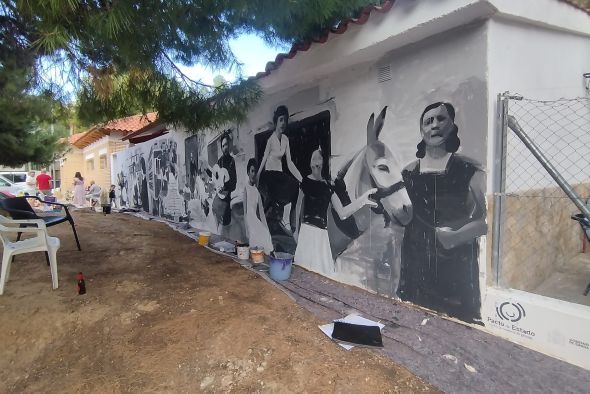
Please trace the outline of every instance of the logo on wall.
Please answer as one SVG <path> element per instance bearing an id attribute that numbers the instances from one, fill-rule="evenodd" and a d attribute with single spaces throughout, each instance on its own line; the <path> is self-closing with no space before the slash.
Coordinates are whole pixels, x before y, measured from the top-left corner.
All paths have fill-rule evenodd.
<path id="1" fill-rule="evenodd" d="M 487 317 L 487 324 L 519 336 L 530 339 L 535 338 L 535 331 L 527 327 L 522 325 L 524 320 L 525 320 L 526 314 L 525 308 L 518 302 L 506 301 L 496 302 L 495 313 L 496 311 L 496 316 L 491 315 Z"/>
<path id="2" fill-rule="evenodd" d="M 512 322 L 517 322 L 524 318 L 526 314 L 525 310 L 520 303 L 507 302 L 503 302 L 498 306 L 496 307 L 496 311 L 497 315 L 500 319 L 505 320 Z"/>

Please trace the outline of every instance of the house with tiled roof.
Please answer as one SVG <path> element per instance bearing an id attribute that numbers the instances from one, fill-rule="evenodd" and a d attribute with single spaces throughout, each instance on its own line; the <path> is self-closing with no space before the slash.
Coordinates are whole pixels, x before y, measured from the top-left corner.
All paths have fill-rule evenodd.
<path id="1" fill-rule="evenodd" d="M 130 143 L 127 137 L 136 133 L 155 131 L 163 134 L 162 126 L 158 124 L 156 111 L 144 114 L 139 114 L 123 118 L 112 120 L 100 125 L 96 125 L 85 131 L 70 135 L 67 139 L 69 147 L 61 160 L 61 192 L 64 194 L 74 189 L 72 183 L 75 172 L 80 172 L 84 178 L 87 186 L 92 179 L 100 186 L 108 189 L 111 183 L 111 154 L 126 149 Z"/>
<path id="2" fill-rule="evenodd" d="M 134 146 L 118 153 L 114 168 L 120 182 L 121 202 L 161 218 L 186 221 L 194 228 L 220 233 L 229 238 L 295 255 L 295 263 L 312 272 L 416 307 L 426 314 L 437 314 L 589 369 L 590 317 L 590 255 L 584 231 L 570 217 L 581 208 L 566 196 L 546 168 L 554 169 L 582 195 L 590 198 L 590 174 L 572 171 L 577 162 L 586 163 L 590 153 L 590 13 L 575 2 L 562 0 L 393 0 L 364 8 L 355 18 L 346 19 L 309 42 L 295 44 L 288 53 L 280 54 L 256 77 L 265 95 L 243 122 L 193 135 L 174 129 L 151 140 L 149 133 L 133 135 L 140 138 Z M 404 349 L 411 349 L 428 365 L 442 362 L 428 338 L 410 337 L 401 325 L 391 336 Z M 267 228 L 244 215 L 244 202 L 257 201 L 260 194 Z M 511 114 L 532 137 L 543 136 L 537 146 L 507 127 Z M 353 214 L 341 216 L 334 208 L 336 197 L 342 205 L 359 208 Z M 543 166 L 535 156 L 544 150 L 552 165 Z M 245 230 L 250 224 L 260 231 L 252 238 Z M 257 192 L 252 186 L 248 172 L 257 177 Z M 378 190 L 369 196 L 375 204 L 364 201 L 373 188 Z"/>

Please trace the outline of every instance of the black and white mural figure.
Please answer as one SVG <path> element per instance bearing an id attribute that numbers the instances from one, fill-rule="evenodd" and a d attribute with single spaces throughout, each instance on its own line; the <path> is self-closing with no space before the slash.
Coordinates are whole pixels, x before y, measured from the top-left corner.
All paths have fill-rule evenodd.
<path id="1" fill-rule="evenodd" d="M 250 247 L 256 247 L 263 248 L 266 254 L 270 254 L 273 250 L 273 245 L 265 214 L 261 197 L 256 185 L 257 170 L 258 170 L 256 159 L 252 158 L 247 162 L 247 169 L 248 181 L 244 189 L 243 196 L 244 217 L 246 233 Z"/>
<path id="2" fill-rule="evenodd" d="M 142 154 L 138 158 L 138 162 L 134 163 L 136 168 L 135 175 L 136 175 L 134 189 L 134 202 L 136 207 L 140 207 L 144 212 L 149 212 L 149 197 L 148 193 L 147 172 L 146 163 Z"/>
<path id="3" fill-rule="evenodd" d="M 164 175 L 165 169 L 165 164 L 162 151 L 152 146 L 149 156 L 150 160 L 150 171 L 151 177 L 150 188 L 152 191 L 152 215 L 159 216 L 163 211 L 162 202 L 167 194 L 167 180 Z"/>
<path id="4" fill-rule="evenodd" d="M 119 207 L 126 207 L 127 205 L 128 188 L 127 183 L 127 178 L 122 170 L 118 172 L 116 176 L 117 176 L 116 187 L 118 188 L 117 192 L 119 199 Z"/>
<path id="5" fill-rule="evenodd" d="M 206 152 L 202 152 L 204 145 L 204 134 L 197 134 L 185 138 L 184 142 L 185 185 L 184 184 L 183 195 L 188 223 L 193 222 L 194 227 L 216 231 L 217 229 L 215 225 L 210 228 L 206 224 L 210 209 L 210 201 L 212 201 L 213 194 L 208 192 L 207 183 L 209 178 L 204 170 L 210 167 L 202 161 L 204 156 L 206 160 Z"/>
<path id="6" fill-rule="evenodd" d="M 328 216 L 328 211 L 330 204 L 340 219 L 344 220 L 364 206 L 377 207 L 377 204 L 369 199 L 370 195 L 376 192 L 376 187 L 365 191 L 358 199 L 354 199 L 344 206 L 338 196 L 334 191 L 334 186 L 325 179 L 322 173 L 324 166 L 324 160 L 321 148 L 312 153 L 310 164 L 311 174 L 302 179 L 296 207 L 297 223 L 296 235 L 297 243 L 294 260 L 295 263 L 309 270 L 331 276 L 335 271 L 334 261 L 331 250 L 327 228 Z"/>
<path id="7" fill-rule="evenodd" d="M 267 140 L 257 176 L 259 188 L 264 197 L 264 202 L 267 219 L 274 224 L 273 234 L 279 234 L 283 232 L 285 236 L 291 236 L 295 228 L 295 208 L 298 192 L 298 185 L 303 180 L 300 172 L 291 159 L 291 150 L 288 137 L 285 133 L 288 126 L 289 113 L 286 106 L 279 106 L 275 111 L 273 117 L 274 130 Z M 285 207 L 290 204 L 289 228 L 283 223 L 283 219 Z"/>
<path id="8" fill-rule="evenodd" d="M 366 146 L 354 154 L 342 167 L 338 172 L 334 183 L 342 201 L 350 197 L 354 199 L 372 189 L 377 191 L 370 197 L 377 203 L 377 207 L 363 207 L 345 222 L 332 212 L 328 223 L 330 240 L 333 255 L 336 256 L 336 269 L 339 279 L 348 283 L 357 285 L 387 296 L 396 297 L 399 281 L 401 262 L 401 248 L 405 226 L 412 218 L 412 205 L 402 178 L 402 163 L 397 151 L 393 151 L 379 140 L 388 107 L 384 107 L 376 118 L 372 113 L 367 123 L 366 138 Z"/>
<path id="9" fill-rule="evenodd" d="M 466 321 L 477 322 L 480 317 L 480 302 L 478 256 L 479 247 L 477 238 L 487 232 L 485 220 L 484 175 L 479 163 L 456 153 L 460 145 L 454 107 L 450 103 L 437 102 L 426 107 L 420 118 L 420 128 L 422 140 L 417 147 L 417 160 L 407 166 L 403 173 L 404 182 L 413 205 L 413 216 L 405 231 L 402 250 L 401 282 L 399 292 L 401 298 Z"/>
<path id="10" fill-rule="evenodd" d="M 236 188 L 237 180 L 235 160 L 230 153 L 230 133 L 224 133 L 221 138 L 221 148 L 222 154 L 215 165 L 210 171 L 211 180 L 215 188 L 215 197 L 213 198 L 212 209 L 216 223 L 218 234 L 228 235 L 231 222 L 231 203 L 232 193 Z"/>
<path id="11" fill-rule="evenodd" d="M 186 220 L 187 211 L 183 198 L 183 189 L 181 185 L 182 180 L 179 171 L 180 167 L 178 162 L 177 145 L 176 141 L 167 138 L 153 143 L 150 149 L 148 169 L 149 175 L 149 188 L 151 192 L 152 200 L 151 211 L 153 215 L 176 221 Z"/>
<path id="12" fill-rule="evenodd" d="M 139 174 L 140 181 L 141 187 L 141 207 L 145 213 L 150 211 L 148 191 L 147 184 L 147 171 L 145 165 L 145 160 L 142 155 L 139 160 L 141 168 L 141 172 Z"/>
<path id="13" fill-rule="evenodd" d="M 200 135 L 193 135 L 186 138 L 184 142 L 185 146 L 185 170 L 187 175 L 188 183 L 188 187 L 191 194 L 191 198 L 195 198 L 195 193 L 199 193 L 196 189 L 197 185 L 199 155 L 201 146 L 200 139 Z"/>

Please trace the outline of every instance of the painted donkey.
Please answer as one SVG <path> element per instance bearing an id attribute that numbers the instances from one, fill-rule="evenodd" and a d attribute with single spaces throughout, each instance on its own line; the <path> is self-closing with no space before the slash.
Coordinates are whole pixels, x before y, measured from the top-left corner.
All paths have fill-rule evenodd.
<path id="1" fill-rule="evenodd" d="M 347 194 L 354 199 L 373 187 L 379 189 L 371 198 L 379 204 L 377 208 L 363 208 L 346 221 L 340 221 L 336 215 L 331 214 L 328 228 L 333 256 L 337 256 L 336 261 L 336 273 L 342 281 L 368 289 L 384 295 L 396 297 L 401 263 L 401 247 L 403 239 L 403 228 L 412 218 L 412 205 L 401 176 L 402 168 L 399 158 L 378 138 L 383 126 L 387 108 L 385 106 L 377 117 L 371 114 L 367 126 L 367 145 L 354 155 L 340 170 L 335 180 L 335 191 L 339 194 L 344 205 Z"/>

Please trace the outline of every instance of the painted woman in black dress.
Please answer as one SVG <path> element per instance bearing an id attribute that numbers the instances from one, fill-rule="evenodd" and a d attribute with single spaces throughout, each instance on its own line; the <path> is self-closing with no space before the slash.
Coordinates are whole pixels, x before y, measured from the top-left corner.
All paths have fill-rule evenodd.
<path id="1" fill-rule="evenodd" d="M 401 284 L 399 290 L 400 298 L 469 322 L 480 321 L 480 298 L 478 256 L 479 248 L 477 237 L 486 233 L 483 171 L 476 162 L 456 153 L 459 147 L 458 127 L 454 124 L 455 110 L 451 104 L 439 102 L 426 107 L 420 119 L 422 141 L 418 144 L 417 159 L 403 170 L 403 178 L 414 209 L 413 219 L 406 228 L 402 250 Z"/>

